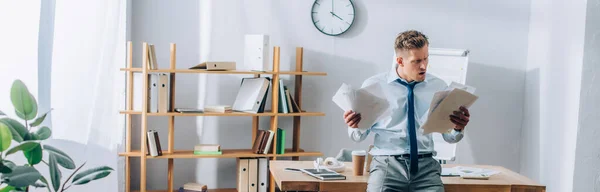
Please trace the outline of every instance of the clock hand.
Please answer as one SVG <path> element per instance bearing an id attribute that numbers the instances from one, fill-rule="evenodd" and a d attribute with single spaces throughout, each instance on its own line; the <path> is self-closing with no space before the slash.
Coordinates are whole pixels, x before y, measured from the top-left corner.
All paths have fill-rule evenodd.
<path id="1" fill-rule="evenodd" d="M 335 13 L 331 12 L 332 15 L 343 21 L 343 19 L 337 15 Z"/>

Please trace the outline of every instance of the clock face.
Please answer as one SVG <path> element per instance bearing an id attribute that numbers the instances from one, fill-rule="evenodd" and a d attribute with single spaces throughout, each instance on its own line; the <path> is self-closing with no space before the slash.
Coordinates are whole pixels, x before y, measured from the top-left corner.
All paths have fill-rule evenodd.
<path id="1" fill-rule="evenodd" d="M 315 0 L 311 11 L 311 15 L 314 26 L 320 31 L 325 34 L 329 35 L 334 36 L 342 34 L 348 30 L 352 25 L 354 21 L 355 15 L 355 11 L 354 6 L 351 0 Z"/>

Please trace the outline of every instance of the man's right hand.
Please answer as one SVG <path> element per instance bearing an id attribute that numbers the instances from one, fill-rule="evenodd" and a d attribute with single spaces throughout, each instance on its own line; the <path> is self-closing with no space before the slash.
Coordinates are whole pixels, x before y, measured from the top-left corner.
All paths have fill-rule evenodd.
<path id="1" fill-rule="evenodd" d="M 353 128 L 358 128 L 358 125 L 361 119 L 361 115 L 356 113 L 351 110 L 347 111 L 344 114 L 345 123 L 350 127 Z"/>

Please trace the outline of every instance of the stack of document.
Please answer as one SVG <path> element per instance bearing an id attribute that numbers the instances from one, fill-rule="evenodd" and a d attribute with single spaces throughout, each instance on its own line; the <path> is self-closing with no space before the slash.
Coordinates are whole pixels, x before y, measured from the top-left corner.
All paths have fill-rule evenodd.
<path id="1" fill-rule="evenodd" d="M 444 133 L 450 129 L 455 126 L 451 121 L 449 116 L 455 111 L 459 110 L 461 106 L 468 108 L 479 98 L 475 94 L 474 96 L 475 88 L 458 83 L 452 82 L 450 86 L 446 90 L 437 92 L 435 93 L 430 105 L 429 114 L 426 122 L 420 127 L 424 129 L 424 134 L 435 132 Z"/>
<path id="2" fill-rule="evenodd" d="M 457 167 L 447 168 L 442 168 L 442 171 L 441 176 L 468 176 L 477 175 L 486 176 L 488 177 L 499 173 L 501 172 L 489 169 L 487 169 L 471 167 L 455 166 Z"/>
<path id="3" fill-rule="evenodd" d="M 342 84 L 332 99 L 342 110 L 346 111 L 351 110 L 361 115 L 361 120 L 358 125 L 359 129 L 363 132 L 365 131 L 377 122 L 384 114 L 388 113 L 389 104 L 379 84 L 377 83 L 358 89 L 353 89 L 350 85 Z"/>

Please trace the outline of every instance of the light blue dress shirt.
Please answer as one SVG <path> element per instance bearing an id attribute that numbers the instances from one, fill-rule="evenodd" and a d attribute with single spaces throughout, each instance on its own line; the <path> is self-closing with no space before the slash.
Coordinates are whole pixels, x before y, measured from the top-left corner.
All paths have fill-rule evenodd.
<path id="1" fill-rule="evenodd" d="M 408 89 L 396 80 L 406 81 L 397 75 L 395 68 L 392 68 L 389 72 L 376 75 L 364 81 L 362 88 L 377 83 L 379 83 L 390 105 L 391 113 L 387 116 L 383 117 L 363 133 L 357 129 L 348 127 L 348 132 L 349 136 L 353 141 L 358 142 L 362 141 L 370 134 L 374 134 L 374 147 L 370 152 L 371 155 L 393 155 L 410 154 L 409 140 L 407 126 L 408 126 L 407 113 L 407 99 Z M 422 134 L 424 130 L 420 127 L 427 119 L 430 103 L 433 97 L 436 92 L 445 90 L 448 86 L 443 80 L 436 77 L 431 74 L 426 74 L 425 80 L 415 85 L 414 89 L 415 125 L 417 129 L 417 146 L 419 154 L 432 153 L 436 156 L 432 135 L 441 133 Z M 449 132 L 441 134 L 447 143 L 456 143 L 462 139 L 463 133 L 455 130 L 449 127 Z"/>

